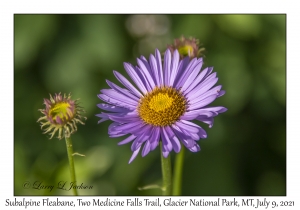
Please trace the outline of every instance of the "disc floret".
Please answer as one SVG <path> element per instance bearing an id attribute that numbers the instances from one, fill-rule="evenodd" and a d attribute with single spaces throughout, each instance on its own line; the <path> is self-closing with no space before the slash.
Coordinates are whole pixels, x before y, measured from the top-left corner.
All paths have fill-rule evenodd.
<path id="1" fill-rule="evenodd" d="M 166 126 L 171 125 L 179 119 L 185 112 L 187 108 L 187 102 L 185 98 L 180 91 L 172 87 L 163 87 L 159 88 L 155 87 L 153 91 L 147 94 L 141 99 L 139 103 L 138 110 L 139 115 L 144 122 L 151 125 L 156 126 Z"/>

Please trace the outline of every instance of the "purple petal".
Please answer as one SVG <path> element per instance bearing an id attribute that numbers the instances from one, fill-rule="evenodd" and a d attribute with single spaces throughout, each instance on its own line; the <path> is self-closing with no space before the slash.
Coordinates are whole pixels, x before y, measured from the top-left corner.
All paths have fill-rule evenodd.
<path id="1" fill-rule="evenodd" d="M 171 54 L 169 49 L 167 49 L 164 56 L 164 64 L 163 68 L 164 76 L 164 84 L 165 86 L 169 86 L 169 81 L 171 73 Z"/>
<path id="2" fill-rule="evenodd" d="M 132 99 L 118 92 L 113 89 L 102 89 L 101 92 L 111 98 L 131 105 L 136 106 L 138 105 L 138 101 Z"/>
<path id="3" fill-rule="evenodd" d="M 148 141 L 147 140 L 143 148 L 142 153 L 142 157 L 145 157 L 150 151 L 150 142 Z"/>
<path id="4" fill-rule="evenodd" d="M 182 120 L 194 120 L 198 115 L 199 117 L 199 112 L 201 111 L 197 110 L 194 110 L 192 111 L 188 111 L 183 114 L 180 118 Z"/>
<path id="5" fill-rule="evenodd" d="M 213 117 L 219 114 L 216 112 L 209 111 L 205 110 L 202 109 L 204 108 L 199 108 L 201 109 L 197 109 L 190 112 L 193 112 L 198 113 L 198 116 Z M 184 120 L 186 120 L 185 118 Z"/>
<path id="6" fill-rule="evenodd" d="M 183 85 L 187 83 L 187 80 L 193 72 L 194 71 L 196 70 L 198 74 L 198 72 L 199 72 L 203 62 L 201 57 L 198 61 L 195 57 L 189 64 L 182 74 L 180 80 L 179 78 L 177 85 L 176 83 L 176 88 L 179 88 L 185 86 Z M 188 87 L 190 84 L 189 82 Z M 201 66 L 198 65 L 201 64 Z"/>
<path id="7" fill-rule="evenodd" d="M 150 138 L 151 147 L 151 151 L 152 151 L 158 146 L 160 134 L 160 128 L 158 127 L 154 127 L 153 129 L 152 136 Z"/>
<path id="8" fill-rule="evenodd" d="M 129 128 L 125 131 L 124 132 L 136 134 L 140 134 L 142 128 L 143 129 L 145 127 L 147 127 L 147 125 L 143 123 L 139 120 L 140 124 L 140 125 L 133 127 Z"/>
<path id="9" fill-rule="evenodd" d="M 179 70 L 180 70 L 177 75 L 177 77 L 174 84 L 175 87 L 178 88 L 182 87 L 183 83 L 181 82 L 187 78 L 184 78 L 190 74 L 187 74 L 188 70 L 189 72 L 194 68 L 190 68 L 193 67 L 197 59 L 195 58 L 190 61 L 186 66 L 183 66 L 185 63 L 185 59 L 188 59 L 186 60 L 189 61 L 189 57 L 187 57 L 184 59 L 183 59 Z"/>
<path id="10" fill-rule="evenodd" d="M 198 128 L 199 126 L 196 127 L 195 124 L 185 120 L 181 120 L 179 121 L 174 124 L 178 126 L 178 127 L 183 129 L 189 131 L 189 132 L 198 133 L 199 129 Z"/>
<path id="11" fill-rule="evenodd" d="M 171 128 L 168 126 L 166 126 L 166 130 L 168 133 L 171 139 L 172 146 L 175 152 L 178 153 L 180 151 L 181 147 L 180 141 L 178 139 Z"/>
<path id="12" fill-rule="evenodd" d="M 167 158 L 169 154 L 170 151 L 163 151 L 162 153 L 165 159 L 166 158 Z"/>
<path id="13" fill-rule="evenodd" d="M 209 125 L 209 129 L 210 128 L 212 127 L 214 122 L 214 118 L 212 117 L 209 118 L 204 116 L 199 116 L 195 119 L 205 123 Z"/>
<path id="14" fill-rule="evenodd" d="M 134 151 L 139 147 L 141 147 L 141 146 L 145 141 L 149 140 L 150 133 L 145 131 L 146 132 L 142 132 L 136 139 L 131 146 L 131 150 Z"/>
<path id="15" fill-rule="evenodd" d="M 184 139 L 180 142 L 182 142 L 186 148 L 190 148 L 194 146 L 195 142 L 194 140 Z"/>
<path id="16" fill-rule="evenodd" d="M 156 61 L 158 73 L 159 79 L 159 85 L 157 86 L 163 86 L 164 84 L 164 82 L 162 68 L 161 55 L 158 49 L 156 49 L 155 54 Z"/>
<path id="17" fill-rule="evenodd" d="M 122 75 L 118 72 L 117 71 L 113 71 L 113 72 L 115 76 L 119 81 L 121 83 L 129 90 L 138 97 L 141 97 L 142 95 L 127 79 Z"/>
<path id="18" fill-rule="evenodd" d="M 139 78 L 141 79 L 142 83 L 145 87 L 148 93 L 149 92 L 152 90 L 151 86 L 148 81 L 143 71 L 137 66 L 134 68 L 136 68 L 136 72 Z"/>
<path id="19" fill-rule="evenodd" d="M 171 139 L 175 136 L 175 135 L 170 126 L 165 126 L 164 128 L 170 140 Z"/>
<path id="20" fill-rule="evenodd" d="M 108 118 L 106 119 L 107 118 L 103 118 L 97 122 L 99 124 L 107 120 L 108 120 Z"/>
<path id="21" fill-rule="evenodd" d="M 126 144 L 132 141 L 136 138 L 136 136 L 132 134 L 133 135 L 131 135 L 125 139 L 118 143 L 118 145 L 121 145 Z"/>
<path id="22" fill-rule="evenodd" d="M 150 64 L 153 74 L 153 79 L 155 83 L 156 86 L 160 86 L 160 81 L 158 69 L 155 57 L 151 54 L 149 60 L 150 60 Z"/>
<path id="23" fill-rule="evenodd" d="M 206 132 L 203 128 L 196 124 L 189 121 L 183 120 L 181 120 L 182 124 L 178 124 L 180 125 L 178 126 L 185 135 L 190 136 L 195 140 L 199 140 L 200 136 L 202 138 L 206 138 L 207 136 Z M 197 136 L 193 135 L 196 134 L 197 134 Z"/>
<path id="24" fill-rule="evenodd" d="M 201 91 L 200 91 L 189 97 L 189 100 L 191 104 L 195 103 L 202 100 L 203 99 L 209 97 L 207 96 L 216 95 L 218 98 L 219 91 L 221 90 L 222 86 L 223 85 L 219 85 L 205 92 Z"/>
<path id="25" fill-rule="evenodd" d="M 98 124 L 105 121 L 109 119 L 108 115 L 106 113 L 102 113 L 100 114 L 96 114 L 96 116 L 102 118 L 102 119 L 98 121 Z"/>
<path id="26" fill-rule="evenodd" d="M 190 60 L 188 56 L 186 57 L 182 60 L 180 61 L 178 65 L 178 69 L 173 85 L 173 87 L 175 87 L 179 80 L 185 72 L 186 68 L 189 64 L 189 60 Z"/>
<path id="27" fill-rule="evenodd" d="M 140 150 L 140 146 L 138 149 L 134 151 L 129 161 L 129 164 L 135 159 L 138 154 Z"/>
<path id="28" fill-rule="evenodd" d="M 131 104 L 126 103 L 122 101 L 111 98 L 108 96 L 104 94 L 99 94 L 98 96 L 99 98 L 107 103 L 117 106 L 132 110 L 136 109 L 136 106 L 135 106 Z"/>
<path id="29" fill-rule="evenodd" d="M 173 54 L 172 65 L 170 74 L 169 85 L 172 86 L 173 86 L 178 70 L 179 58 L 180 57 L 178 52 L 176 49 Z"/>
<path id="30" fill-rule="evenodd" d="M 146 62 L 147 62 L 147 60 L 142 54 L 140 57 L 141 61 L 142 60 Z"/>
<path id="31" fill-rule="evenodd" d="M 136 150 L 136 148 L 140 147 L 145 141 L 149 139 L 151 133 L 150 131 L 152 127 L 150 126 L 145 126 L 141 128 L 137 134 L 138 135 L 136 139 L 133 143 L 131 147 L 132 151 Z"/>
<path id="32" fill-rule="evenodd" d="M 137 61 L 141 71 L 144 73 L 146 79 L 150 85 L 150 86 L 152 90 L 155 86 L 155 85 L 151 71 L 151 70 L 148 63 L 146 63 L 146 62 L 139 59 L 137 59 Z"/>
<path id="33" fill-rule="evenodd" d="M 110 119 L 119 123 L 125 123 L 137 121 L 140 119 L 139 116 L 136 115 L 136 113 L 134 114 L 122 115 L 118 116 L 114 116 L 110 114 L 109 115 L 109 119 Z"/>
<path id="34" fill-rule="evenodd" d="M 123 134 L 122 131 L 118 130 L 115 129 L 119 126 L 119 123 L 115 122 L 113 122 L 113 123 L 109 125 L 108 130 L 108 134 L 111 135 L 116 135 Z"/>
<path id="35" fill-rule="evenodd" d="M 124 95 L 129 97 L 134 100 L 137 101 L 139 100 L 139 98 L 131 93 L 131 92 L 126 89 L 124 89 L 113 83 L 108 80 L 106 80 L 107 84 L 113 89 Z"/>
<path id="36" fill-rule="evenodd" d="M 212 107 L 202 108 L 202 110 L 209 111 L 213 112 L 222 113 L 228 110 L 227 109 L 227 108 L 220 106 L 216 106 L 218 107 Z"/>
<path id="37" fill-rule="evenodd" d="M 145 133 L 150 137 L 153 126 L 152 126 L 148 124 L 142 124 L 142 127 L 138 128 L 136 132 L 135 133 L 140 135 Z"/>
<path id="38" fill-rule="evenodd" d="M 191 139 L 195 141 L 199 141 L 201 139 L 198 133 L 191 133 L 189 134 Z"/>
<path id="39" fill-rule="evenodd" d="M 217 97 L 217 95 L 212 95 L 194 104 L 190 105 L 189 109 L 192 110 L 198 109 L 207 105 L 214 101 Z"/>
<path id="40" fill-rule="evenodd" d="M 182 132 L 177 126 L 173 125 L 172 128 L 175 130 L 173 130 L 176 135 L 179 139 L 184 145 L 184 146 L 188 148 L 193 146 L 195 143 L 195 142 L 191 137 L 190 135 L 187 135 Z"/>
<path id="41" fill-rule="evenodd" d="M 118 137 L 126 135 L 127 134 L 120 131 L 114 129 L 120 124 L 116 122 L 113 122 L 113 123 L 109 125 L 108 129 L 108 133 L 110 137 Z"/>
<path id="42" fill-rule="evenodd" d="M 123 112 L 125 113 L 131 111 L 128 109 L 112 105 L 101 103 L 103 104 L 97 104 L 97 106 L 101 109 L 106 110 L 104 111 L 119 112 Z"/>
<path id="43" fill-rule="evenodd" d="M 137 122 L 132 122 L 121 125 L 117 127 L 116 126 L 116 130 L 120 131 L 124 131 L 124 130 L 126 131 L 127 129 L 134 128 L 139 128 L 143 125 L 142 124 L 140 121 L 135 121 Z"/>
<path id="44" fill-rule="evenodd" d="M 193 147 L 188 147 L 188 149 L 192 152 L 196 152 L 200 151 L 200 148 L 198 144 L 196 142 Z"/>
<path id="45" fill-rule="evenodd" d="M 223 95 L 227 92 L 224 90 L 220 90 L 222 91 L 219 91 L 218 97 L 224 96 Z"/>
<path id="46" fill-rule="evenodd" d="M 193 70 L 184 82 L 181 90 L 185 92 L 186 89 L 190 87 L 193 82 L 198 74 L 202 66 L 203 62 L 200 62 L 196 64 Z"/>
<path id="47" fill-rule="evenodd" d="M 109 137 L 112 138 L 121 137 L 127 135 L 126 133 L 117 133 L 115 134 L 110 134 Z"/>
<path id="48" fill-rule="evenodd" d="M 193 146 L 195 143 L 196 142 L 192 139 L 191 138 L 187 138 L 184 134 L 180 133 L 179 135 L 178 133 L 178 137 L 182 140 L 181 141 L 184 145 L 184 146 L 188 148 Z"/>
<path id="49" fill-rule="evenodd" d="M 169 154 L 170 151 L 169 151 L 167 147 L 162 146 L 162 153 L 164 158 L 167 158 Z"/>
<path id="50" fill-rule="evenodd" d="M 196 128 L 200 127 L 196 124 L 189 121 L 183 120 L 181 120 L 181 122 L 187 125 L 193 126 L 194 127 L 198 127 Z"/>
<path id="51" fill-rule="evenodd" d="M 185 93 L 189 93 L 192 90 L 201 82 L 202 82 L 203 78 L 207 75 L 207 72 L 211 69 L 213 68 L 211 67 L 207 67 L 209 68 L 206 68 L 202 71 L 200 73 L 188 88 L 185 92 Z"/>
<path id="52" fill-rule="evenodd" d="M 124 67 L 127 73 L 130 77 L 135 83 L 140 90 L 145 94 L 147 93 L 147 90 L 140 77 L 137 73 L 136 69 L 130 64 L 128 63 L 124 63 Z"/>
<path id="53" fill-rule="evenodd" d="M 205 92 L 215 85 L 217 83 L 218 79 L 216 76 L 216 73 L 211 74 L 209 77 L 208 77 L 201 83 L 195 88 L 187 94 L 188 99 L 189 98 L 193 96 L 194 95 L 199 95 L 204 92 Z"/>
<path id="54" fill-rule="evenodd" d="M 164 127 L 160 128 L 162 129 L 161 135 L 163 147 L 163 149 L 164 147 L 166 151 L 171 151 L 172 149 L 172 144 L 166 131 Z"/>

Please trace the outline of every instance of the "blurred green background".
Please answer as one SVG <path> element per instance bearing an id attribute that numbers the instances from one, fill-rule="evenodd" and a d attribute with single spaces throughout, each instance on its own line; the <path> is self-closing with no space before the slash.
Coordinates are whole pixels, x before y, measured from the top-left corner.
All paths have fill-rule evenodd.
<path id="1" fill-rule="evenodd" d="M 71 191 L 56 189 L 58 181 L 70 181 L 65 141 L 54 138 L 50 141 L 47 135 L 43 135 L 37 120 L 41 115 L 38 109 L 44 108 L 43 98 L 48 98 L 50 93 L 72 93 L 73 99 L 80 98 L 81 106 L 85 107 L 87 119 L 85 126 L 79 125 L 79 130 L 72 136 L 74 151 L 85 154 L 85 157 L 75 156 L 75 165 L 78 184 L 93 186 L 91 190 L 79 190 L 79 195 L 161 195 L 159 190 L 138 191 L 138 187 L 161 183 L 160 153 L 158 148 L 143 158 L 139 155 L 129 166 L 128 161 L 131 155 L 130 145 L 117 146 L 118 142 L 124 138 L 109 138 L 107 132 L 109 122 L 98 124 L 96 114 L 101 112 L 95 104 L 101 103 L 97 96 L 101 88 L 108 88 L 105 79 L 118 83 L 111 70 L 116 70 L 126 75 L 122 62 L 130 62 L 136 65 L 136 57 L 142 55 L 148 57 L 156 48 L 165 51 L 167 44 L 173 44 L 173 39 L 183 35 L 198 38 L 205 48 L 205 66 L 213 66 L 226 93 L 223 97 L 216 100 L 212 105 L 221 105 L 228 108 L 227 112 L 216 117 L 213 128 L 209 129 L 206 124 L 200 124 L 208 133 L 208 138 L 200 141 L 201 152 L 196 153 L 186 152 L 184 165 L 182 195 L 286 195 L 286 15 L 22 15 L 14 15 L 14 195 L 72 195 Z M 54 185 L 54 189 L 24 189 L 23 185 L 26 181 L 31 183 L 40 182 L 45 186 Z M 172 152 L 172 161 L 176 155 Z"/>

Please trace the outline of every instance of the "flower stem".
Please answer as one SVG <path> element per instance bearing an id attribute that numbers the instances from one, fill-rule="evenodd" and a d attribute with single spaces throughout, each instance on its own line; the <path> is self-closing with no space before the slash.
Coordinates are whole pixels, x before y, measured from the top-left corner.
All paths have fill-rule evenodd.
<path id="1" fill-rule="evenodd" d="M 173 184 L 173 195 L 181 195 L 182 179 L 183 164 L 184 160 L 184 147 L 181 147 L 181 151 L 177 154 L 175 160 L 175 164 Z"/>
<path id="2" fill-rule="evenodd" d="M 171 163 L 171 159 L 169 154 L 167 158 L 166 158 L 163 156 L 162 151 L 162 144 L 160 141 L 161 155 L 161 159 L 162 173 L 163 179 L 162 194 L 165 195 L 171 195 L 172 191 L 172 180 Z"/>
<path id="3" fill-rule="evenodd" d="M 68 139 L 66 136 L 65 141 L 66 139 L 66 144 L 68 156 L 69 164 L 70 169 L 71 181 L 73 184 L 74 186 L 76 183 L 75 169 L 74 167 L 73 152 L 72 141 L 70 137 Z M 73 187 L 73 192 L 76 197 L 78 195 L 76 187 Z"/>

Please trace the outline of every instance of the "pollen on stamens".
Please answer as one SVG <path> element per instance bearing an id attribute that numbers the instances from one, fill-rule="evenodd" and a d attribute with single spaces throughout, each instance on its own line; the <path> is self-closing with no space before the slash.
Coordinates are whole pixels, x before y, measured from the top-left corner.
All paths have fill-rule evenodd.
<path id="1" fill-rule="evenodd" d="M 187 107 L 187 101 L 180 91 L 174 88 L 170 87 L 164 87 L 158 88 L 156 87 L 152 92 L 148 93 L 142 98 L 140 100 L 138 108 L 138 112 L 141 119 L 146 123 L 155 126 L 165 126 L 174 124 L 186 111 Z"/>

